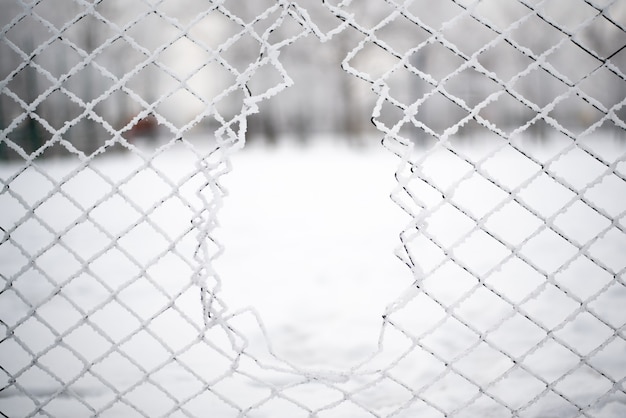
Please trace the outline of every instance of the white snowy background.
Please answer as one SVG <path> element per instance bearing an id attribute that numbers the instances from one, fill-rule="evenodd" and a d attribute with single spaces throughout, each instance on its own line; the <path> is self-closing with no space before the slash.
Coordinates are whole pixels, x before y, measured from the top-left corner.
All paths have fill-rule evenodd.
<path id="1" fill-rule="evenodd" d="M 484 279 L 486 287 L 451 263 L 445 263 L 422 282 L 423 294 L 414 286 L 410 271 L 394 255 L 399 233 L 410 219 L 389 198 L 399 160 L 380 145 L 355 148 L 322 139 L 313 145 L 250 146 L 233 155 L 233 171 L 222 178 L 228 192 L 215 234 L 226 249 L 214 264 L 222 280 L 218 297 L 227 305 L 226 314 L 252 306 L 265 324 L 268 340 L 246 310 L 230 321 L 249 342 L 248 352 L 259 364 L 241 361 L 240 369 L 265 380 L 290 399 L 313 410 L 329 407 L 318 416 L 358 416 L 387 415 L 402 407 L 397 416 L 442 416 L 423 399 L 444 411 L 453 411 L 476 395 L 476 400 L 459 415 L 505 416 L 511 412 L 498 403 L 524 409 L 523 416 L 576 416 L 578 406 L 593 404 L 592 416 L 619 417 L 625 413 L 626 344 L 624 340 L 626 238 L 617 228 L 609 229 L 588 250 L 606 269 L 580 256 L 548 284 L 542 275 L 520 262 L 511 261 Z M 35 162 L 36 169 L 15 162 L 0 165 L 2 180 L 18 175 L 1 195 L 3 229 L 21 223 L 0 246 L 3 286 L 0 296 L 0 319 L 14 334 L 0 343 L 3 386 L 0 409 L 6 416 L 25 416 L 36 408 L 35 402 L 47 402 L 41 409 L 52 416 L 87 416 L 102 408 L 102 416 L 137 416 L 135 408 L 148 416 L 183 416 L 178 409 L 201 416 L 236 416 L 239 410 L 250 416 L 309 416 L 307 410 L 273 395 L 266 386 L 231 369 L 231 360 L 200 341 L 203 311 L 190 265 L 197 238 L 190 226 L 193 213 L 178 196 L 192 202 L 201 180 L 194 176 L 197 144 L 176 143 L 154 158 L 149 168 L 135 153 L 115 153 L 94 159 L 90 167 L 71 172 L 81 164 L 65 157 Z M 612 216 L 623 230 L 626 197 L 624 181 L 609 173 L 584 195 Z M 568 242 L 542 235 L 520 252 L 551 273 L 576 252 Z M 576 206 L 553 220 L 574 241 L 586 242 L 611 222 Z M 515 242 L 532 233 L 544 223 L 503 207 L 484 228 Z M 581 186 L 604 170 L 575 147 L 549 167 Z M 454 250 L 453 255 L 480 273 L 499 261 L 502 249 L 479 240 Z M 481 166 L 512 184 L 533 173 L 508 147 Z M 507 193 L 486 190 L 480 181 L 466 181 L 453 193 L 459 205 L 492 205 Z M 428 218 L 426 228 L 441 242 L 450 243 L 469 227 L 446 208 L 443 218 Z M 559 211 L 562 189 L 547 181 L 528 188 L 525 199 L 540 210 Z M 423 170 L 439 182 L 452 182 L 459 173 L 448 153 L 441 151 L 428 158 Z M 598 138 L 594 146 L 604 156 L 624 155 L 620 138 Z M 388 326 L 378 347 L 384 312 L 398 300 L 407 304 L 389 317 L 407 333 Z M 417 247 L 416 259 L 427 272 L 442 255 Z M 526 145 L 538 159 L 554 154 L 554 144 Z M 217 347 L 229 350 L 223 335 L 214 329 L 203 335 Z M 446 309 L 486 335 L 487 345 L 456 319 L 447 317 Z M 355 392 L 353 402 L 335 404 L 343 395 L 323 382 Z M 278 372 L 265 365 L 284 367 L 283 359 L 307 373 Z M 519 369 L 500 378 L 519 357 L 530 372 Z M 455 373 L 445 373 L 444 360 L 463 354 L 454 363 Z M 552 383 L 571 403 L 554 394 L 536 376 Z M 379 368 L 395 379 L 377 381 Z M 487 287 L 494 289 L 518 306 L 510 306 Z M 557 340 L 546 338 L 546 330 L 554 330 Z M 149 213 L 144 219 L 131 202 Z M 61 184 L 59 191 L 41 173 Z M 379 354 L 362 366 L 356 367 L 378 350 Z M 266 353 L 270 343 L 278 359 Z M 76 205 L 90 209 L 85 217 Z M 434 332 L 421 334 L 440 321 Z M 615 168 L 623 174 L 623 160 Z M 488 397 L 477 393 L 482 385 Z M 412 400 L 414 390 L 422 400 Z"/>

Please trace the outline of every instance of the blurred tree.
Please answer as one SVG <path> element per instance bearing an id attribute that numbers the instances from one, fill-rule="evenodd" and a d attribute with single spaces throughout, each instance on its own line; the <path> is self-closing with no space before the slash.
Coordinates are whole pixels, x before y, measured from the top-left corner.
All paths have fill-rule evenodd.
<path id="1" fill-rule="evenodd" d="M 53 0 L 43 0 L 33 5 L 34 15 L 18 16 L 25 11 L 18 1 L 0 1 L 1 22 L 7 26 L 0 42 L 0 74 L 3 91 L 0 95 L 0 126 L 8 137 L 30 153 L 41 146 L 46 139 L 72 119 L 74 125 L 62 137 L 81 150 L 90 154 L 112 136 L 92 117 L 74 120 L 86 110 L 59 89 L 45 92 L 54 80 L 62 81 L 61 86 L 77 96 L 115 129 L 130 129 L 128 122 L 141 112 L 155 114 L 180 129 L 195 118 L 257 60 L 263 48 L 246 29 L 267 36 L 270 43 L 281 42 L 307 29 L 289 15 L 272 32 L 268 31 L 283 11 L 274 0 L 227 0 L 219 4 L 202 0 L 148 2 L 105 0 L 96 3 L 93 10 L 106 21 L 90 13 L 77 20 L 72 19 L 86 10 L 83 3 L 67 0 L 62 8 Z M 437 134 L 466 117 L 467 111 L 435 90 L 440 86 L 472 108 L 505 84 L 540 108 L 548 106 L 567 86 L 542 66 L 550 66 L 608 109 L 626 97 L 626 84 L 621 76 L 600 66 L 607 60 L 623 72 L 626 68 L 625 2 L 615 2 L 601 13 L 585 1 L 570 7 L 559 7 L 563 0 L 552 0 L 535 10 L 521 2 L 484 0 L 468 10 L 469 2 L 414 0 L 405 9 L 419 24 L 399 15 L 388 25 L 377 29 L 375 35 L 390 48 L 370 47 L 358 53 L 348 64 L 376 80 L 404 55 L 409 65 L 384 76 L 394 98 L 407 105 L 425 98 L 415 118 Z M 283 136 L 302 138 L 328 133 L 347 138 L 358 138 L 371 128 L 369 120 L 375 97 L 367 83 L 339 69 L 342 61 L 366 35 L 351 26 L 323 44 L 311 33 L 281 51 L 280 61 L 296 85 L 260 103 L 260 113 L 249 118 L 249 136 L 274 141 Z M 508 95 L 481 110 L 480 115 L 508 131 L 523 125 L 536 113 Z M 369 31 L 396 10 L 393 1 L 355 1 L 342 8 L 362 30 Z M 594 121 L 598 110 L 583 100 L 569 100 L 548 114 L 575 130 Z M 336 27 L 343 21 L 314 0 L 297 0 L 323 32 Z M 271 65 L 257 69 L 247 86 L 255 95 L 283 81 Z M 222 97 L 215 105 L 227 122 L 240 113 L 244 91 L 238 90 Z M 37 102 L 36 111 L 54 131 L 49 132 L 33 118 L 25 116 L 26 108 L 15 99 L 15 95 L 27 105 Z M 471 68 L 456 70 L 473 57 L 499 80 L 495 83 Z M 527 128 L 541 138 L 551 126 L 538 121 Z M 194 123 L 200 127 L 214 129 L 218 122 L 209 114 Z M 402 118 L 402 111 L 391 109 L 384 116 L 391 126 Z M 591 24 L 571 35 L 569 30 L 592 15 L 598 15 Z M 407 135 L 416 139 L 428 136 L 422 128 L 409 127 Z M 484 50 L 480 49 L 505 29 L 505 37 Z M 219 64 L 211 53 L 218 50 L 228 64 Z M 22 114 L 23 122 L 10 132 L 5 131 Z M 111 75 L 104 75 L 93 63 L 104 67 Z M 102 96 L 114 83 L 123 84 Z M 550 48 L 564 40 L 563 45 L 554 51 Z M 510 28 L 510 24 L 524 18 L 522 23 Z M 191 41 L 201 41 L 208 51 Z M 599 60 L 583 50 L 594 51 Z M 34 69 L 38 64 L 48 75 Z M 228 40 L 234 36 L 238 40 L 230 45 Z M 532 64 L 540 56 L 542 65 Z M 539 67 L 525 73 L 529 65 Z"/>

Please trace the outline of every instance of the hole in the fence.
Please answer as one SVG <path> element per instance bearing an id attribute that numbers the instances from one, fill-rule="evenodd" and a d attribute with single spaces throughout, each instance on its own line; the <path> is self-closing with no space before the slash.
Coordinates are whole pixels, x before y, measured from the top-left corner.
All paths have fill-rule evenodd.
<path id="1" fill-rule="evenodd" d="M 217 263 L 224 280 L 224 300 L 234 308 L 252 306 L 259 311 L 279 352 L 292 360 L 343 366 L 374 351 L 378 329 L 385 306 L 395 298 L 407 281 L 405 268 L 392 256 L 403 218 L 398 219 L 399 211 L 387 197 L 392 185 L 393 158 L 372 150 L 356 152 L 345 147 L 312 145 L 306 148 L 281 148 L 274 151 L 256 148 L 244 151 L 233 159 L 235 169 L 225 181 L 230 193 L 221 216 L 222 231 L 219 235 L 227 249 Z"/>
<path id="2" fill-rule="evenodd" d="M 361 111 L 363 93 L 350 77 L 340 69 L 341 54 L 331 55 L 332 49 L 313 38 L 306 38 L 298 50 L 289 50 L 280 57 L 295 85 L 263 105 L 256 119 L 251 117 L 247 148 L 233 156 L 234 170 L 223 179 L 229 191 L 220 219 L 221 228 L 217 234 L 226 251 L 215 263 L 223 280 L 222 299 L 233 310 L 250 306 L 257 310 L 267 328 L 270 342 L 281 357 L 299 364 L 322 364 L 343 368 L 363 360 L 375 351 L 385 306 L 395 299 L 408 282 L 409 271 L 392 254 L 399 242 L 397 235 L 406 220 L 388 196 L 393 186 L 393 174 L 397 161 L 375 141 L 366 144 L 368 125 L 367 112 L 362 111 L 362 118 L 347 122 L 347 110 Z M 308 59 L 300 54 L 308 47 L 317 49 L 315 56 Z M 278 142 L 277 146 L 259 145 L 264 139 Z M 272 131 L 267 131 L 267 124 L 273 124 Z M 294 120 L 300 120 L 300 124 L 290 124 Z"/>

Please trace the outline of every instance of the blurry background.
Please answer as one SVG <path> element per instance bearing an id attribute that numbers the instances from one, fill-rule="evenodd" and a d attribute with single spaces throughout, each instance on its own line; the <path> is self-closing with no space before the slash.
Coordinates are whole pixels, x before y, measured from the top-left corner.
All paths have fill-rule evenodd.
<path id="1" fill-rule="evenodd" d="M 68 143 L 47 148 L 42 157 L 62 153 L 73 147 L 89 155 L 120 132 L 125 138 L 210 134 L 221 124 L 213 116 L 200 114 L 213 99 L 226 121 L 240 112 L 243 93 L 236 88 L 219 98 L 258 57 L 261 44 L 247 33 L 232 43 L 230 38 L 244 29 L 217 9 L 202 15 L 212 5 L 200 0 L 128 2 L 121 0 L 104 0 L 93 3 L 70 0 L 45 0 L 24 5 L 16 0 L 0 1 L 0 127 L 7 138 L 30 154 L 55 135 Z M 532 11 L 523 2 L 484 0 L 471 13 L 491 26 L 486 26 L 470 15 L 458 16 L 467 2 L 416 0 L 406 10 L 419 18 L 424 26 L 442 31 L 443 40 L 425 42 L 432 34 L 402 16 L 376 31 L 378 39 L 400 55 L 420 45 L 409 57 L 410 65 L 383 75 L 400 57 L 370 43 L 347 62 L 350 66 L 387 82 L 391 96 L 403 104 L 412 104 L 439 86 L 472 108 L 503 87 L 470 66 L 448 78 L 470 55 L 508 89 L 529 100 L 524 104 L 508 93 L 481 109 L 478 114 L 507 133 L 527 123 L 542 111 L 575 135 L 602 118 L 603 112 L 626 98 L 626 84 L 620 74 L 626 73 L 626 1 L 616 1 L 582 30 L 573 31 L 581 23 L 595 16 L 606 1 L 591 2 L 558 0 L 546 1 L 538 12 L 498 40 L 498 33 Z M 375 132 L 369 119 L 376 97 L 366 83 L 340 70 L 341 62 L 364 36 L 350 27 L 323 44 L 312 33 L 281 50 L 280 61 L 296 84 L 260 105 L 260 112 L 249 118 L 248 141 L 308 140 L 328 133 L 339 140 L 361 138 Z M 406 131 L 417 142 L 439 135 L 469 113 L 438 91 L 418 106 L 417 128 Z M 275 2 L 268 0 L 254 2 L 227 0 L 221 8 L 249 23 L 259 36 L 276 20 L 279 11 L 262 15 Z M 346 8 L 364 27 L 373 27 L 394 10 L 387 2 L 356 2 Z M 315 1 L 300 1 L 322 29 L 332 29 L 341 22 Z M 252 90 L 283 81 L 273 66 L 260 68 L 247 87 Z M 271 34 L 270 43 L 282 41 L 304 29 L 290 16 Z M 537 139 L 547 136 L 552 127 L 540 117 L 526 127 Z M 392 106 L 384 107 L 381 119 L 396 123 L 400 111 Z M 0 159 L 13 159 L 17 154 L 4 142 L 0 142 Z M 573 87 L 585 93 L 569 95 L 552 106 L 552 99 Z M 622 105 L 613 109 L 621 124 L 626 118 L 626 109 Z M 461 128 L 470 135 L 479 125 L 471 121 Z M 601 128 L 615 131 L 615 122 L 607 121 Z M 540 58 L 541 65 L 532 65 L 531 53 Z M 218 50 L 226 63 L 210 53 Z M 609 64 L 594 72 L 607 59 Z M 430 129 L 419 128 L 420 121 Z"/>
<path id="2" fill-rule="evenodd" d="M 624 336 L 626 288 L 626 140 L 626 0 L 352 0 L 331 13 L 338 0 L 28 0 L 0 0 L 0 325 L 0 415 L 13 416 L 206 416 L 326 416 L 537 416 L 626 416 Z M 248 115 L 247 151 L 230 154 L 242 123 Z M 312 374 L 300 369 L 283 369 L 282 358 L 315 370 L 339 368 L 343 374 Z M 415 154 L 396 159 L 402 137 L 420 145 Z M 364 143 L 388 130 L 386 148 L 345 146 Z M 378 356 L 359 370 L 342 371 L 376 352 Z M 335 31 L 334 38 L 322 43 L 317 36 Z M 277 358 L 268 353 L 268 343 L 275 342 Z"/>

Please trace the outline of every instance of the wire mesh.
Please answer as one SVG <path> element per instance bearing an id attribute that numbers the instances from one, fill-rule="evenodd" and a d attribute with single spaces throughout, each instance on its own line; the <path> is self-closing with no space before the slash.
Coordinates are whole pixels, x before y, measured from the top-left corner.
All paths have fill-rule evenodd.
<path id="1" fill-rule="evenodd" d="M 2 220 L 1 265 L 0 416 L 420 416 L 619 417 L 626 413 L 626 315 L 621 307 L 626 295 L 626 153 L 623 145 L 626 96 L 626 3 L 620 0 L 400 1 L 190 1 L 114 0 L 12 1 L 1 3 L 0 158 Z M 341 67 L 370 86 L 376 97 L 371 118 L 386 148 L 399 159 L 391 199 L 409 216 L 396 255 L 410 270 L 413 283 L 381 313 L 377 350 L 358 364 L 344 368 L 305 367 L 285 359 L 273 347 L 256 309 L 232 310 L 219 294 L 223 281 L 214 265 L 224 249 L 214 235 L 226 192 L 221 179 L 232 170 L 231 156 L 245 144 L 248 118 L 293 82 L 281 61 L 281 52 L 310 36 L 331 44 L 349 33 L 352 41 Z M 250 338 L 250 328 L 266 336 L 260 344 Z M 207 129 L 214 133 L 212 141 L 195 140 Z"/>

